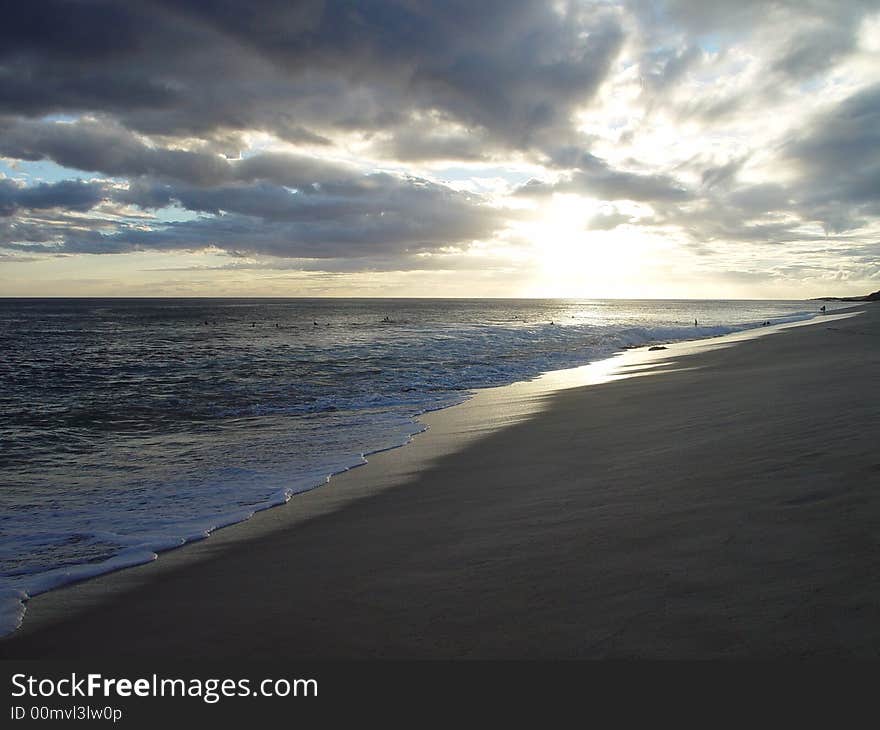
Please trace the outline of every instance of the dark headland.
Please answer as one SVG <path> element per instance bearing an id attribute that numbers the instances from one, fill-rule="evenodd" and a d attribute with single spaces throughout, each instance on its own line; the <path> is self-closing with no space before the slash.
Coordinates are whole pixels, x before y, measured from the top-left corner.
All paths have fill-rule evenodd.
<path id="1" fill-rule="evenodd" d="M 833 301 L 856 302 L 863 302 L 880 301 L 880 290 L 863 296 L 847 297 L 834 297 L 828 296 L 815 298 L 814 301 Z"/>

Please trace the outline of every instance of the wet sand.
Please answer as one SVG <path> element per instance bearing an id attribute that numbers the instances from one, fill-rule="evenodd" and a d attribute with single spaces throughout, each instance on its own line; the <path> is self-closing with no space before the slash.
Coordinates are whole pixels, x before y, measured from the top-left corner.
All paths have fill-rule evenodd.
<path id="1" fill-rule="evenodd" d="M 494 403 L 379 459 L 244 525 L 228 529 L 195 547 L 169 553 L 154 563 L 34 598 L 23 629 L 0 643 L 0 655 L 9 658 L 536 658 L 655 658 L 879 656 L 880 652 L 880 307 L 865 303 L 856 317 L 828 321 L 689 355 L 684 344 L 655 355 L 653 375 L 558 391 L 549 396 Z"/>

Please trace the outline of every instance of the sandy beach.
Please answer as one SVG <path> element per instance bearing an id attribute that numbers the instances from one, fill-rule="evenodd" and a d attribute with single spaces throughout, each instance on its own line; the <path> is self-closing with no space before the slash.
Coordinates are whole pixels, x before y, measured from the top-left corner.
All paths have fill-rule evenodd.
<path id="1" fill-rule="evenodd" d="M 35 659 L 136 658 L 557 658 L 876 657 L 880 652 L 880 461 L 877 448 L 880 417 L 880 309 L 867 303 L 851 318 L 833 319 L 694 353 L 675 343 L 654 358 L 650 374 L 507 401 L 504 388 L 481 407 L 435 414 L 437 428 L 306 495 L 196 545 L 164 555 L 156 562 L 33 598 L 23 629 L 0 643 L 2 657 Z"/>

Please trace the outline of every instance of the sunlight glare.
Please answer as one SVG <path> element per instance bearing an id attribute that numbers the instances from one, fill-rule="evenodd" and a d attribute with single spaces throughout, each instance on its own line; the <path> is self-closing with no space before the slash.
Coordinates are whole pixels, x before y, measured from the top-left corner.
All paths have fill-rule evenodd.
<path id="1" fill-rule="evenodd" d="M 589 229 L 590 221 L 597 217 L 614 213 L 614 207 L 609 210 L 598 201 L 571 195 L 556 195 L 528 232 L 535 248 L 536 268 L 533 295 L 551 297 L 605 297 L 626 296 L 633 283 L 639 280 L 642 262 L 651 245 L 637 230 L 625 225 L 606 230 Z"/>

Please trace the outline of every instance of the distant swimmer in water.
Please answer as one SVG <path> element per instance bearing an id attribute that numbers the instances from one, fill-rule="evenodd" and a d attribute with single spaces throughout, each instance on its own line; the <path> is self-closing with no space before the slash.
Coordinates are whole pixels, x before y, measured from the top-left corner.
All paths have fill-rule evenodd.
<path id="1" fill-rule="evenodd" d="M 697 327 L 698 325 L 698 321 L 696 318 L 694 321 L 694 326 Z"/>
<path id="2" fill-rule="evenodd" d="M 826 307 L 824 304 L 820 309 L 820 310 L 823 314 L 826 313 Z"/>
<path id="3" fill-rule="evenodd" d="M 387 315 L 383 318 L 382 322 L 385 323 L 391 323 L 392 321 Z"/>
<path id="4" fill-rule="evenodd" d="M 313 326 L 319 326 L 317 322 L 318 321 L 313 321 Z"/>

